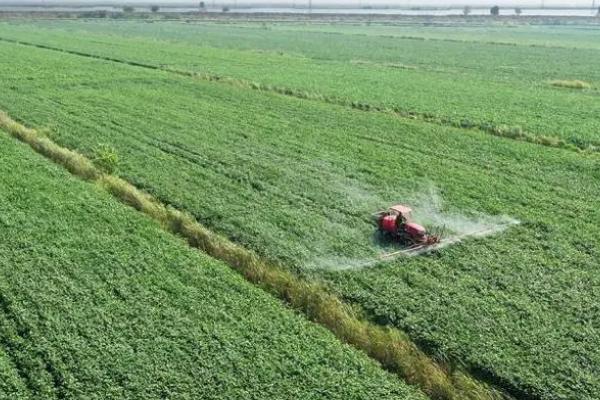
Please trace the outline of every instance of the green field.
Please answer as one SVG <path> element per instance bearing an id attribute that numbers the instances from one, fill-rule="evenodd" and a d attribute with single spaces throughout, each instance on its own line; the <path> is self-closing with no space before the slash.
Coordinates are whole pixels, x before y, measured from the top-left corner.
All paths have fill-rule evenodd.
<path id="1" fill-rule="evenodd" d="M 264 29 L 259 26 L 247 27 L 174 23 L 104 22 L 36 22 L 35 29 L 29 24 L 2 24 L 0 38 L 26 41 L 84 53 L 149 64 L 155 66 L 247 80 L 265 85 L 291 89 L 301 94 L 316 94 L 326 96 L 337 102 L 353 103 L 360 107 L 393 109 L 401 113 L 465 127 L 475 127 L 509 136 L 525 135 L 553 145 L 559 141 L 584 149 L 600 146 L 598 113 L 600 109 L 598 90 L 600 71 L 590 66 L 600 64 L 600 53 L 594 49 L 517 46 L 479 42 L 457 42 L 362 35 Z M 581 80 L 589 84 L 590 88 L 583 90 L 555 87 L 549 83 L 554 80 Z"/>
<path id="2" fill-rule="evenodd" d="M 576 36 L 575 28 L 553 47 L 552 28 L 519 27 L 519 41 L 505 30 L 500 39 L 515 45 L 490 44 L 482 32 L 456 28 L 454 38 L 466 41 L 404 39 L 399 36 L 425 36 L 424 27 L 388 27 L 396 36 L 369 27 L 327 26 L 271 26 L 128 22 L 54 21 L 0 24 L 0 108 L 28 126 L 37 127 L 58 143 L 96 160 L 107 152 L 117 157 L 110 170 L 167 204 L 189 212 L 207 227 L 308 279 L 322 282 L 373 322 L 403 329 L 433 357 L 463 365 L 476 376 L 514 393 L 517 398 L 550 399 L 596 399 L 600 397 L 599 303 L 600 213 L 596 203 L 600 192 L 600 158 L 596 151 L 581 152 L 490 135 L 485 129 L 466 129 L 450 126 L 465 119 L 483 124 L 518 126 L 536 136 L 557 137 L 583 148 L 599 141 L 598 92 L 600 52 L 590 42 L 586 29 L 582 39 L 587 45 L 569 47 Z M 498 228 L 494 235 L 470 239 L 428 255 L 378 263 L 372 261 L 389 246 L 376 239 L 369 214 L 395 202 L 411 203 L 425 224 L 441 224 L 458 233 L 477 228 Z M 200 72 L 324 95 L 303 99 L 269 90 L 255 90 L 233 79 L 217 81 L 166 71 L 161 68 Z M 332 100 L 330 96 L 409 110 L 415 119 L 385 112 L 365 112 Z M 592 86 L 582 90 L 555 87 L 547 83 L 555 79 L 582 79 Z M 102 214 L 102 224 L 112 227 L 121 220 L 139 221 L 112 209 Z M 384 391 L 405 390 L 380 383 L 386 375 L 374 371 L 362 378 Z M 238 311 L 230 323 L 239 329 L 255 319 Z M 359 380 L 349 394 L 335 392 L 343 398 L 371 389 Z M 127 235 L 123 238 L 149 243 L 148 235 Z M 290 322 L 265 325 L 281 333 Z M 444 26 L 438 34 L 430 27 L 426 36 L 443 35 L 452 29 Z M 159 269 L 167 258 L 147 256 Z M 257 320 L 273 319 L 257 308 Z M 290 354 L 283 344 L 272 355 Z M 33 200 L 18 201 L 39 212 Z M 306 357 L 318 357 L 307 343 Z M 346 350 L 360 366 L 360 357 Z M 249 297 L 240 291 L 235 299 Z"/>
<path id="3" fill-rule="evenodd" d="M 540 46 L 555 48 L 600 49 L 600 43 L 596 40 L 600 29 L 596 24 L 583 25 L 575 24 L 538 24 L 502 23 L 494 25 L 488 22 L 470 23 L 466 22 L 461 24 L 456 21 L 442 21 L 431 24 L 391 24 L 382 22 L 368 23 L 363 21 L 343 24 L 328 23 L 316 24 L 293 23 L 287 22 L 273 23 L 266 27 L 277 31 L 282 30 L 286 31 L 295 30 L 302 32 L 319 32 L 375 36 L 398 38 L 410 38 L 430 40 L 477 42 L 493 44 L 505 44 L 510 46 L 523 45 L 535 47 Z M 249 27 L 257 24 L 248 24 Z"/>
<path id="4" fill-rule="evenodd" d="M 419 399 L 424 398 L 362 355 L 337 341 L 331 334 L 284 309 L 278 301 L 246 282 L 227 267 L 191 249 L 130 209 L 117 203 L 97 187 L 80 182 L 0 132 L 0 398 L 36 399 L 93 398 L 137 399 L 164 398 L 193 399 L 269 398 L 354 399 L 380 398 Z"/>

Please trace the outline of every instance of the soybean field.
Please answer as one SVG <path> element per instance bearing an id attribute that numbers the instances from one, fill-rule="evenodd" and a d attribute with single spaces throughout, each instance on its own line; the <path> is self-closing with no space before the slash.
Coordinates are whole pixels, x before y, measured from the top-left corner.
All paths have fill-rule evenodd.
<path id="1" fill-rule="evenodd" d="M 5 376 L 0 395 L 36 398 L 487 398 L 453 378 L 461 396 L 430 389 L 424 370 L 390 357 L 296 304 L 289 290 L 264 290 L 235 273 L 243 263 L 208 244 L 174 236 L 182 228 L 154 221 L 120 202 L 93 182 L 84 182 L 24 144 L 7 133 L 18 124 L 38 132 L 43 141 L 79 154 L 105 176 L 119 177 L 169 209 L 181 211 L 230 244 L 337 299 L 370 328 L 394 331 L 450 377 L 457 370 L 493 398 L 540 399 L 600 399 L 600 140 L 600 49 L 593 39 L 600 25 L 590 22 L 562 26 L 490 23 L 474 25 L 394 24 L 173 20 L 0 19 L 0 110 L 16 122 L 0 122 L 0 225 L 1 295 L 0 374 Z M 395 203 L 410 204 L 418 221 L 461 238 L 430 253 L 382 259 L 398 245 L 381 240 L 370 215 Z M 146 208 L 132 200 L 126 202 L 141 211 Z"/>

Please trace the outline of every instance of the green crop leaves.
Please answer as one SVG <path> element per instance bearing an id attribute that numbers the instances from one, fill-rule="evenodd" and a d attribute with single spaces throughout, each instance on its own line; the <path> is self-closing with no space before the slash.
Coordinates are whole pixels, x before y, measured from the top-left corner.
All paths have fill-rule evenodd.
<path id="1" fill-rule="evenodd" d="M 342 340 L 354 345 L 382 363 L 384 367 L 398 374 L 409 383 L 417 386 L 433 399 L 448 400 L 460 398 L 477 400 L 500 399 L 500 394 L 483 384 L 470 380 L 465 386 L 466 376 L 460 369 L 449 373 L 419 350 L 407 337 L 392 329 L 376 326 L 358 319 L 353 310 L 319 284 L 304 281 L 278 265 L 263 261 L 253 253 L 208 230 L 188 214 L 162 204 L 152 197 L 120 178 L 110 175 L 96 174 L 94 180 L 117 199 L 156 220 L 166 229 L 186 239 L 189 244 L 226 263 L 238 271 L 249 281 L 279 296 L 294 308 L 300 310 L 310 319 L 326 327 Z M 37 131 L 26 128 L 12 120 L 3 112 L 0 126 L 15 131 L 27 131 L 27 136 L 17 137 L 49 158 L 61 164 L 77 175 L 79 159 L 55 157 L 60 147 L 56 145 L 52 152 L 38 148 Z M 61 153 L 77 154 L 63 148 Z M 79 177 L 90 179 L 90 175 L 86 174 Z"/>

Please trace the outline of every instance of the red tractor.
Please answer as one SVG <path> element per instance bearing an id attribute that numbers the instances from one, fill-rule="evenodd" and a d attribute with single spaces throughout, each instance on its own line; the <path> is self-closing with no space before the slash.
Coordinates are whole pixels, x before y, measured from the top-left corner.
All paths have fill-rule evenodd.
<path id="1" fill-rule="evenodd" d="M 424 227 L 412 221 L 411 216 L 412 209 L 404 205 L 396 205 L 374 214 L 379 230 L 405 245 L 412 247 L 416 246 L 420 247 L 432 245 L 440 242 L 440 236 L 428 233 Z"/>

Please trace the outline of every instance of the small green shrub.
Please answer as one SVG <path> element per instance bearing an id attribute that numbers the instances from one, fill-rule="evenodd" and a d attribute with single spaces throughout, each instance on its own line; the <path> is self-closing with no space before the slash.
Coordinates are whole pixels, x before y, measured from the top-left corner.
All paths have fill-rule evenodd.
<path id="1" fill-rule="evenodd" d="M 584 139 L 578 136 L 572 136 L 567 139 L 568 143 L 572 144 L 575 146 L 579 149 L 585 149 L 589 148 L 593 146 L 592 142 L 589 140 Z"/>
<path id="2" fill-rule="evenodd" d="M 113 147 L 108 145 L 99 145 L 95 152 L 95 156 L 93 160 L 94 164 L 99 168 L 104 171 L 108 173 L 114 173 L 118 169 L 119 159 L 118 155 Z"/>

